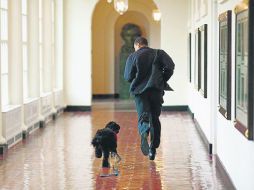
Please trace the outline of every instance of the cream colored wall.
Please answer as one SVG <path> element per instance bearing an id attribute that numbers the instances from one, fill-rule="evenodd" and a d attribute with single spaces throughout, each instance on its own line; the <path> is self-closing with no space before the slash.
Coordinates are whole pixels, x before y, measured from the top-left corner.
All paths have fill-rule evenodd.
<path id="1" fill-rule="evenodd" d="M 110 6 L 106 1 L 102 1 L 97 4 L 93 14 L 92 33 L 92 94 L 110 94 L 110 92 L 114 91 L 114 85 L 111 85 L 112 81 L 114 81 L 114 77 L 112 77 L 112 65 L 114 65 L 114 59 L 111 58 L 113 54 L 114 42 L 113 33 L 114 35 L 114 29 L 112 25 L 115 19 L 118 15 L 114 10 L 112 6 Z"/>
<path id="2" fill-rule="evenodd" d="M 119 30 L 123 25 L 129 22 L 135 23 L 141 26 L 142 30 L 146 31 L 148 39 L 152 47 L 160 48 L 160 22 L 153 21 L 152 16 L 152 10 L 156 8 L 154 4 L 150 1 L 133 0 L 129 2 L 129 11 L 122 16 L 119 15 L 114 9 L 112 4 L 109 4 L 105 1 L 101 1 L 96 5 L 93 16 L 92 33 L 92 94 L 114 94 L 118 92 L 117 83 L 115 86 L 115 81 L 118 81 L 118 75 L 114 72 L 119 70 L 116 64 L 118 58 L 117 57 L 119 51 L 119 47 L 121 47 L 121 41 L 120 37 L 115 39 L 115 35 L 119 35 Z"/>
<path id="3" fill-rule="evenodd" d="M 245 138 L 234 126 L 235 111 L 235 74 L 235 18 L 234 9 L 236 5 L 243 1 L 239 0 L 230 0 L 219 3 L 216 1 L 208 1 L 208 11 L 206 15 L 197 19 L 195 15 L 199 15 L 197 10 L 195 11 L 194 6 L 196 0 L 192 0 L 190 5 L 189 20 L 189 32 L 192 32 L 192 63 L 194 63 L 194 56 L 195 54 L 194 49 L 195 45 L 194 36 L 196 28 L 204 24 L 208 24 L 208 98 L 204 99 L 198 91 L 193 87 L 193 83 L 188 83 L 188 104 L 194 114 L 195 118 L 199 123 L 208 140 L 213 146 L 214 153 L 218 156 L 231 179 L 237 189 L 251 190 L 254 189 L 254 181 L 252 180 L 254 175 L 254 151 L 254 143 Z M 219 55 L 218 44 L 219 40 L 218 15 L 228 10 L 232 10 L 232 50 L 231 77 L 232 81 L 231 88 L 231 120 L 228 120 L 223 117 L 219 111 L 217 105 L 219 104 L 218 100 L 219 88 Z M 192 76 L 194 76 L 194 72 L 192 72 Z"/>
<path id="4" fill-rule="evenodd" d="M 187 32 L 188 8 L 188 3 L 184 0 L 154 0 L 154 1 L 160 10 L 162 14 L 161 25 L 161 49 L 165 50 L 172 58 L 176 65 L 174 74 L 170 80 L 169 83 L 175 91 L 171 92 L 167 92 L 164 96 L 164 106 L 171 105 L 188 105 L 187 92 L 187 47 L 187 35 L 186 30 Z"/>
<path id="5" fill-rule="evenodd" d="M 97 1 L 83 0 L 66 0 L 64 8 L 65 12 L 64 33 L 65 46 L 64 51 L 65 70 L 64 85 L 66 92 L 66 100 L 68 105 L 91 105 L 91 101 L 92 87 L 91 89 L 92 79 L 91 74 L 94 75 L 91 71 L 92 59 L 92 49 L 95 56 L 94 50 L 97 48 L 92 47 L 92 35 L 91 31 L 92 23 L 92 17 Z M 172 0 L 156 0 L 154 1 L 158 7 L 162 13 L 162 19 L 160 23 L 152 21 L 152 11 L 155 6 L 155 4 L 144 0 L 130 0 L 129 11 L 141 12 L 150 21 L 149 32 L 151 37 L 150 42 L 151 46 L 156 48 L 160 47 L 170 54 L 176 64 L 176 68 L 175 73 L 170 82 L 175 91 L 171 93 L 167 93 L 164 97 L 165 101 L 164 105 L 187 105 L 187 36 L 187 7 L 188 5 L 185 0 L 180 0 L 176 1 Z M 106 24 L 108 27 L 113 29 L 118 16 L 116 12 L 113 11 L 108 13 L 108 17 L 113 18 L 105 20 L 102 17 L 101 24 Z M 113 43 L 106 43 L 110 45 L 107 49 L 110 52 L 114 52 L 114 48 L 113 37 L 105 39 Z M 115 55 L 111 54 L 108 62 L 112 62 Z M 109 93 L 114 93 L 112 85 L 109 89 L 113 90 Z M 104 56 L 104 53 L 100 53 L 99 56 Z M 101 78 L 102 72 L 98 72 Z M 109 68 L 112 72 L 113 74 L 113 68 Z M 115 76 L 111 74 L 110 77 Z"/>
<path id="6" fill-rule="evenodd" d="M 65 0 L 64 3 L 64 80 L 65 98 L 67 105 L 86 106 L 91 105 L 91 73 L 92 75 L 91 68 L 92 64 L 91 53 L 92 37 L 91 32 L 92 20 L 92 16 L 93 10 L 96 4 L 96 1 L 86 0 Z"/>
<path id="7" fill-rule="evenodd" d="M 138 12 L 145 16 L 145 17 L 148 21 L 149 25 L 149 29 L 147 33 L 147 37 L 150 45 L 152 48 L 160 48 L 161 46 L 161 22 L 157 22 L 153 20 L 152 13 L 152 12 L 154 9 L 158 9 L 158 6 L 151 0 L 131 0 L 129 4 L 129 11 L 133 11 Z"/>
<path id="8" fill-rule="evenodd" d="M 224 3 L 218 4 L 218 10 L 217 8 L 218 15 L 228 10 L 232 10 L 232 45 L 231 49 L 232 53 L 232 62 L 231 64 L 232 68 L 231 72 L 232 74 L 231 79 L 232 83 L 231 94 L 231 120 L 227 120 L 222 116 L 218 110 L 216 110 L 216 114 L 217 130 L 216 129 L 217 137 L 217 153 L 219 157 L 230 176 L 232 180 L 235 185 L 236 189 L 253 190 L 254 188 L 254 182 L 253 178 L 254 174 L 254 141 L 249 140 L 245 137 L 234 127 L 235 109 L 235 46 L 235 21 L 236 17 L 235 16 L 234 9 L 236 5 L 242 2 L 241 0 L 229 0 Z M 217 88 L 218 90 L 218 83 L 216 83 Z M 218 49 L 216 49 L 217 54 Z M 218 68 L 217 71 L 218 74 Z"/>
<path id="9" fill-rule="evenodd" d="M 211 66 L 215 64 L 216 58 L 212 54 L 212 44 L 213 42 L 211 36 L 213 34 L 212 21 L 211 17 L 213 6 L 213 2 L 208 1 L 207 8 L 207 14 L 204 16 L 201 15 L 201 10 L 194 12 L 190 10 L 190 16 L 188 17 L 189 21 L 189 26 L 188 31 L 192 33 L 192 83 L 188 83 L 188 96 L 189 106 L 191 110 L 195 113 L 195 117 L 198 118 L 198 121 L 203 131 L 209 142 L 209 143 L 213 144 L 214 140 L 214 135 L 212 126 L 214 125 L 212 118 L 215 116 L 211 115 L 214 113 L 212 105 L 214 104 L 215 98 L 214 100 L 215 94 L 211 94 L 215 92 L 213 85 L 211 85 L 213 81 L 217 80 L 214 74 L 214 68 Z M 193 81 L 194 81 L 194 66 L 195 56 L 194 52 L 195 48 L 195 30 L 204 24 L 208 24 L 208 49 L 210 52 L 206 55 L 208 56 L 207 61 L 208 74 L 207 75 L 207 98 L 203 98 L 200 92 L 195 89 Z M 193 0 L 190 5 L 193 11 L 195 8 L 195 1 Z M 198 101 L 201 104 L 197 104 Z M 204 112 L 205 109 L 208 112 Z"/>

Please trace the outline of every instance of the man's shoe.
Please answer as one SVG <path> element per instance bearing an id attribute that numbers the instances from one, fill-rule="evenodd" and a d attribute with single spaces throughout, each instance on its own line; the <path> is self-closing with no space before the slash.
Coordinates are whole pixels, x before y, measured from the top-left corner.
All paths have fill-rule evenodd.
<path id="1" fill-rule="evenodd" d="M 95 150 L 95 154 L 96 158 L 101 158 L 102 156 L 102 150 L 100 148 L 96 147 Z"/>
<path id="2" fill-rule="evenodd" d="M 147 156 L 149 153 L 149 145 L 147 139 L 148 135 L 147 132 L 143 132 L 145 133 L 141 134 L 141 149 L 144 155 Z"/>
<path id="3" fill-rule="evenodd" d="M 150 148 L 149 151 L 149 158 L 150 160 L 154 160 L 155 158 L 156 153 L 156 149 L 154 148 Z"/>
<path id="4" fill-rule="evenodd" d="M 103 159 L 102 166 L 104 168 L 110 168 L 110 163 L 109 165 L 108 159 Z"/>

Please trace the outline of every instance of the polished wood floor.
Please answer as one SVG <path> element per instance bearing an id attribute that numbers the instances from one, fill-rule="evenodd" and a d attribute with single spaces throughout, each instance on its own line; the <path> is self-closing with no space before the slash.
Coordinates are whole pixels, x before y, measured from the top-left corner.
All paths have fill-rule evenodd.
<path id="1" fill-rule="evenodd" d="M 231 187 L 224 182 L 222 177 L 216 169 L 213 158 L 209 156 L 195 128 L 192 120 L 188 113 L 182 112 L 165 112 L 161 114 L 162 133 L 161 145 L 157 153 L 155 161 L 149 161 L 148 157 L 143 156 L 140 149 L 140 139 L 137 133 L 137 117 L 135 111 L 123 109 L 122 103 L 117 106 L 108 103 L 100 102 L 93 107 L 93 112 L 81 113 L 64 113 L 55 121 L 50 123 L 44 128 L 36 131 L 30 135 L 28 139 L 10 149 L 4 159 L 0 161 L 0 190 L 32 189 L 59 190 L 63 189 L 70 190 L 88 190 L 92 189 L 105 190 L 115 189 L 148 190 L 157 190 L 161 189 L 176 190 L 189 190 L 193 189 L 198 190 L 231 190 Z M 93 149 L 90 143 L 92 137 L 99 128 L 103 128 L 106 123 L 112 120 L 120 124 L 121 128 L 118 138 L 118 151 L 122 158 L 119 167 L 120 172 L 118 176 L 105 177 L 100 177 L 100 173 L 111 172 L 101 168 L 101 159 L 95 158 Z"/>

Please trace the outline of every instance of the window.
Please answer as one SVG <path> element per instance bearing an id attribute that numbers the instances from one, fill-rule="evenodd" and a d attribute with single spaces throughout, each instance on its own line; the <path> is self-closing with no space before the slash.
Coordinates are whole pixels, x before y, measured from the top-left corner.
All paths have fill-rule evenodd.
<path id="1" fill-rule="evenodd" d="M 9 104 L 9 91 L 8 70 L 8 0 L 0 0 L 0 41 L 1 69 L 1 85 L 2 101 L 2 105 L 4 106 Z"/>
<path id="2" fill-rule="evenodd" d="M 53 0 L 51 0 L 51 53 L 52 59 L 51 57 L 52 61 L 51 59 L 52 64 L 54 67 L 55 73 L 55 77 L 53 81 L 54 81 L 54 88 L 57 88 L 57 82 L 56 82 L 58 77 L 57 72 L 57 65 L 55 59 L 55 1 Z"/>
<path id="3" fill-rule="evenodd" d="M 39 0 L 39 58 L 40 74 L 40 94 L 44 93 L 43 92 L 43 74 L 44 70 L 43 65 L 43 5 L 42 1 L 44 0 Z"/>
<path id="4" fill-rule="evenodd" d="M 27 0 L 22 0 L 22 53 L 23 71 L 23 87 L 24 99 L 27 99 L 29 96 L 29 76 L 28 59 L 28 40 L 27 42 L 28 34 L 28 22 Z"/>

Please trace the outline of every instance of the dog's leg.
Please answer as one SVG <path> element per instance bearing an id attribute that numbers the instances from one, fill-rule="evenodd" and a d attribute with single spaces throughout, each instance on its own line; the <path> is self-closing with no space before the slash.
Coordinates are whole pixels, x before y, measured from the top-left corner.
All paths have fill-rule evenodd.
<path id="1" fill-rule="evenodd" d="M 121 160 L 121 157 L 117 154 L 119 153 L 113 152 L 111 152 L 111 163 L 113 167 L 113 174 L 116 176 L 118 176 L 119 172 L 118 167 L 118 165 Z"/>
<path id="2" fill-rule="evenodd" d="M 104 150 L 103 153 L 103 158 L 102 167 L 106 167 L 109 168 L 110 166 L 108 159 L 109 159 L 109 151 L 108 150 Z"/>

